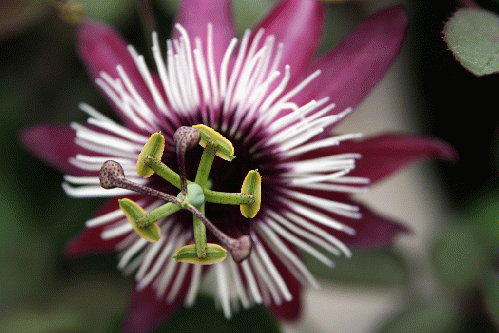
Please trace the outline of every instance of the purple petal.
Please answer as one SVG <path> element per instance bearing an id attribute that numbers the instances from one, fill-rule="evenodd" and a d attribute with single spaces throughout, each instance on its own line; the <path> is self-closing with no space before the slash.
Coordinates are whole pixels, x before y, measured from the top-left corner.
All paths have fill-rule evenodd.
<path id="1" fill-rule="evenodd" d="M 263 39 L 268 35 L 274 35 L 276 38 L 276 44 L 282 42 L 284 43 L 283 55 L 279 69 L 283 74 L 285 65 L 290 65 L 291 74 L 295 76 L 302 71 L 309 62 L 316 50 L 321 38 L 323 22 L 325 14 L 325 5 L 319 1 L 305 0 L 286 0 L 278 3 L 268 15 L 257 25 L 253 31 L 253 35 L 261 28 L 265 28 L 265 33 Z"/>
<path id="2" fill-rule="evenodd" d="M 279 306 L 273 303 L 269 308 L 277 318 L 292 321 L 298 320 L 302 312 L 302 290 L 303 288 L 300 282 L 293 276 L 282 262 L 276 256 L 273 251 L 268 248 L 266 249 L 273 263 L 285 282 L 292 296 L 292 300 L 288 302 L 285 301 Z M 282 240 L 287 243 L 289 249 L 292 250 L 298 257 L 300 255 L 295 246 L 290 244 L 286 240 Z"/>
<path id="3" fill-rule="evenodd" d="M 346 224 L 355 229 L 356 233 L 353 237 L 343 233 L 336 236 L 348 246 L 365 247 L 383 247 L 392 245 L 396 237 L 402 234 L 406 234 L 411 233 L 409 229 L 393 219 L 378 215 L 373 212 L 365 206 L 356 202 L 352 201 L 346 203 L 360 207 L 360 212 L 362 216 L 361 220 L 356 220 L 351 223 L 347 221 L 342 221 Z"/>
<path id="4" fill-rule="evenodd" d="M 361 219 L 345 217 L 342 217 L 336 214 L 314 206 L 307 202 L 303 201 L 298 202 L 312 211 L 316 211 L 320 214 L 328 216 L 352 228 L 356 233 L 353 235 L 337 231 L 318 223 L 311 219 L 308 220 L 326 233 L 330 233 L 347 245 L 352 246 L 377 247 L 388 246 L 392 244 L 396 236 L 402 233 L 408 233 L 409 231 L 406 227 L 392 219 L 377 215 L 361 204 L 350 199 L 347 195 L 334 192 L 315 190 L 302 190 L 301 192 L 314 197 L 335 201 L 349 205 L 359 207 L 359 212 L 362 216 Z M 293 212 L 293 205 L 289 204 L 287 208 Z M 297 213 L 306 218 L 302 213 Z"/>
<path id="5" fill-rule="evenodd" d="M 233 25 L 231 4 L 231 0 L 186 0 L 180 2 L 177 14 L 176 21 L 182 25 L 187 31 L 192 42 L 196 36 L 201 39 L 204 50 L 206 50 L 207 40 L 207 24 L 211 22 L 213 26 L 213 48 L 214 62 L 218 73 L 223 56 L 231 40 L 235 35 Z M 173 38 L 177 39 L 181 36 L 178 30 L 174 27 Z M 207 54 L 205 51 L 205 59 Z"/>
<path id="6" fill-rule="evenodd" d="M 302 305 L 301 292 L 303 288 L 301 284 L 289 270 L 283 262 L 283 258 L 280 258 L 269 245 L 269 240 L 263 238 L 262 242 L 258 242 L 256 246 L 260 246 L 264 247 L 266 253 L 268 253 L 270 259 L 281 276 L 289 291 L 292 297 L 290 301 L 283 300 L 283 304 L 278 305 L 272 302 L 269 308 L 278 318 L 292 321 L 298 319 L 301 313 Z M 301 255 L 296 246 L 285 239 L 282 239 L 286 247 L 300 259 Z M 258 238 L 253 239 L 257 240 Z"/>
<path id="7" fill-rule="evenodd" d="M 66 245 L 64 251 L 65 255 L 69 257 L 77 257 L 77 256 L 95 253 L 111 253 L 115 252 L 115 247 L 118 243 L 124 239 L 124 237 L 118 237 L 111 240 L 106 240 L 106 241 L 101 238 L 101 234 L 105 226 L 101 226 L 103 227 L 86 228 L 77 236 L 69 241 Z"/>
<path id="8" fill-rule="evenodd" d="M 402 6 L 395 6 L 384 10 L 366 19 L 363 23 L 347 36 L 332 50 L 312 63 L 304 73 L 301 80 L 319 68 L 323 73 L 309 85 L 304 92 L 300 94 L 296 100 L 299 104 L 326 96 L 330 97 L 332 102 L 336 103 L 336 112 L 340 112 L 347 107 L 354 107 L 361 103 L 369 93 L 383 77 L 393 61 L 398 54 L 405 35 L 408 21 L 405 10 Z"/>
<path id="9" fill-rule="evenodd" d="M 152 96 L 148 88 L 136 66 L 134 61 L 127 48 L 128 43 L 110 26 L 94 21 L 86 20 L 78 27 L 78 39 L 77 50 L 88 71 L 91 78 L 95 80 L 103 70 L 113 78 L 119 78 L 116 66 L 121 65 L 140 96 L 148 105 L 151 110 L 156 110 Z M 139 130 L 111 99 L 104 93 L 110 105 L 113 105 L 115 111 L 127 125 L 130 129 Z"/>
<path id="10" fill-rule="evenodd" d="M 392 174 L 408 164 L 422 158 L 438 158 L 453 161 L 457 160 L 457 153 L 452 146 L 442 141 L 437 139 L 411 135 L 386 134 L 358 141 L 349 141 L 343 142 L 338 146 L 318 150 L 309 156 L 316 157 L 346 153 L 360 153 L 363 157 L 357 161 L 355 169 L 349 175 L 369 178 L 372 184 L 377 182 Z"/>
<path id="11" fill-rule="evenodd" d="M 123 332 L 131 332 L 135 333 L 148 332 L 152 331 L 161 324 L 175 312 L 183 300 L 184 296 L 187 292 L 190 284 L 190 279 L 192 268 L 189 267 L 186 277 L 173 303 L 168 304 L 164 298 L 164 296 L 158 300 L 156 292 L 150 285 L 145 289 L 141 291 L 134 291 L 131 301 L 131 308 L 125 320 L 124 325 Z M 171 286 L 166 289 L 165 295 L 169 293 Z"/>
<path id="12" fill-rule="evenodd" d="M 93 253 L 113 253 L 117 244 L 126 237 L 126 235 L 121 237 L 105 240 L 101 239 L 101 234 L 105 227 L 110 224 L 105 224 L 105 225 L 89 228 L 85 228 L 79 235 L 72 239 L 66 244 L 64 252 L 67 256 L 72 257 Z M 99 209 L 95 216 L 100 216 L 119 209 L 119 206 L 117 198 L 112 198 L 107 200 L 105 204 Z M 137 201 L 137 197 L 133 197 L 133 201 Z"/>
<path id="13" fill-rule="evenodd" d="M 50 165 L 65 173 L 76 175 L 88 175 L 88 172 L 80 169 L 69 163 L 68 159 L 83 151 L 83 149 L 74 143 L 75 137 L 75 131 L 68 126 L 45 124 L 41 124 L 30 127 L 23 130 L 20 135 L 21 144 L 29 150 L 34 155 Z"/>

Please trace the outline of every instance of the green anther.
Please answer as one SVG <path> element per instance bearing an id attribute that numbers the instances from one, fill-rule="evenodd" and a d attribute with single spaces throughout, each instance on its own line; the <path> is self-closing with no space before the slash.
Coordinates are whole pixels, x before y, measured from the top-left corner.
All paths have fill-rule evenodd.
<path id="1" fill-rule="evenodd" d="M 202 124 L 193 125 L 193 127 L 199 130 L 201 135 L 201 139 L 199 143 L 202 147 L 206 147 L 207 143 L 211 141 L 216 141 L 218 145 L 216 155 L 220 157 L 225 160 L 230 161 L 235 158 L 234 153 L 234 148 L 231 142 L 220 134 L 211 128 L 207 126 Z"/>
<path id="2" fill-rule="evenodd" d="M 136 223 L 139 228 L 144 228 L 164 218 L 169 216 L 182 209 L 180 205 L 169 202 L 161 206 L 148 213 L 137 220 Z"/>
<path id="3" fill-rule="evenodd" d="M 198 184 L 192 183 L 187 185 L 187 198 L 186 202 L 198 209 L 203 205 L 205 201 L 205 197 L 203 191 L 203 190 Z M 184 202 L 183 193 L 178 193 L 177 198 L 183 202 Z"/>
<path id="4" fill-rule="evenodd" d="M 161 233 L 160 228 L 155 224 L 151 224 L 144 228 L 140 228 L 137 224 L 137 220 L 146 215 L 147 214 L 144 209 L 128 198 L 118 200 L 120 208 L 128 219 L 136 233 L 143 238 L 150 242 L 155 242 L 160 239 Z"/>
<path id="5" fill-rule="evenodd" d="M 258 212 L 260 208 L 261 204 L 261 177 L 257 170 L 249 171 L 243 182 L 241 193 L 246 194 L 250 194 L 254 196 L 255 202 L 251 204 L 240 204 L 240 210 L 242 215 L 248 218 L 253 218 Z"/>
<path id="6" fill-rule="evenodd" d="M 144 146 L 138 158 L 137 165 L 137 173 L 141 176 L 147 178 L 154 174 L 154 170 L 149 167 L 144 160 L 150 156 L 154 157 L 160 161 L 164 151 L 165 143 L 165 138 L 159 132 L 151 135 L 147 142 Z"/>
<path id="7" fill-rule="evenodd" d="M 218 244 L 208 243 L 207 246 L 207 253 L 205 258 L 199 258 L 196 253 L 195 244 L 186 245 L 182 247 L 176 251 L 173 257 L 176 260 L 180 262 L 185 262 L 194 264 L 207 265 L 217 263 L 222 261 L 226 258 L 227 254 L 227 250 Z"/>

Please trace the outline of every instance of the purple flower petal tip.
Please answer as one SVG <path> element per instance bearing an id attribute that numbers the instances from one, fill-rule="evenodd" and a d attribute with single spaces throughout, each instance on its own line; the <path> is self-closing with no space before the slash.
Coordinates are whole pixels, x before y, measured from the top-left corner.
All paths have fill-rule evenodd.
<path id="1" fill-rule="evenodd" d="M 458 155 L 456 150 L 449 144 L 439 139 L 410 135 L 396 134 L 385 134 L 360 140 L 356 142 L 348 142 L 338 147 L 340 149 L 326 148 L 325 150 L 333 149 L 345 153 L 352 151 L 356 151 L 362 154 L 362 158 L 357 162 L 355 170 L 352 171 L 352 175 L 360 176 L 369 178 L 372 185 L 391 175 L 410 163 L 427 158 L 436 158 L 454 162 L 458 161 Z"/>
<path id="2" fill-rule="evenodd" d="M 282 42 L 284 46 L 282 64 L 280 70 L 284 70 L 284 65 L 288 65 L 293 69 L 294 73 L 300 73 L 305 66 L 309 63 L 311 58 L 314 54 L 321 39 L 324 19 L 325 15 L 325 4 L 318 1 L 306 0 L 286 0 L 278 3 L 272 10 L 258 25 L 252 33 L 256 34 L 260 28 L 265 29 L 265 35 L 271 35 L 275 36 L 277 42 Z"/>
<path id="3" fill-rule="evenodd" d="M 21 145 L 34 155 L 45 162 L 61 171 L 68 173 L 81 174 L 81 170 L 77 168 L 69 163 L 69 158 L 79 151 L 74 142 L 75 136 L 75 131 L 68 126 L 48 124 L 40 124 L 22 130 L 19 137 Z"/>
<path id="4" fill-rule="evenodd" d="M 318 69 L 323 73 L 309 85 L 302 95 L 295 97 L 296 101 L 303 102 L 328 96 L 337 104 L 335 110 L 341 111 L 349 107 L 354 108 L 359 105 L 384 76 L 399 53 L 407 30 L 408 18 L 403 6 L 398 5 L 381 11 L 367 18 L 355 29 L 342 39 L 336 47 L 324 55 L 311 62 L 303 72 L 299 79 L 307 77 Z"/>
<path id="5" fill-rule="evenodd" d="M 154 105 L 153 98 L 132 56 L 128 47 L 128 42 L 122 38 L 118 32 L 109 25 L 91 20 L 86 20 L 78 27 L 77 48 L 78 54 L 84 63 L 89 75 L 97 85 L 99 89 L 103 92 L 109 103 L 129 128 L 140 131 L 140 127 L 129 118 L 119 103 L 107 94 L 103 87 L 107 86 L 110 90 L 109 83 L 104 84 L 105 79 L 100 74 L 105 73 L 111 77 L 124 80 L 118 71 L 117 66 L 121 66 L 122 72 L 134 86 L 134 88 L 141 97 L 154 113 L 157 109 Z M 158 81 L 155 74 L 151 74 L 152 79 Z M 102 85 L 97 84 L 97 79 L 101 80 Z"/>
<path id="6" fill-rule="evenodd" d="M 457 163 L 459 159 L 459 155 L 457 150 L 451 145 L 446 142 L 436 138 L 433 138 L 434 142 L 433 147 L 434 145 L 435 152 L 434 157 L 438 158 L 452 162 Z"/>
<path id="7" fill-rule="evenodd" d="M 204 49 L 208 44 L 207 24 L 210 23 L 212 27 L 213 35 L 212 33 L 213 42 L 217 47 L 213 49 L 213 57 L 215 61 L 216 70 L 219 70 L 225 50 L 228 46 L 235 33 L 232 17 L 232 1 L 228 0 L 191 0 L 180 2 L 177 14 L 176 21 L 184 27 L 191 37 L 199 37 Z M 174 27 L 173 32 L 173 39 L 180 38 L 180 31 Z"/>
<path id="8" fill-rule="evenodd" d="M 77 48 L 80 56 L 85 63 L 92 77 L 95 78 L 99 76 L 97 68 L 101 66 L 104 70 L 105 65 L 116 59 L 107 59 L 111 54 L 107 52 L 107 49 L 121 49 L 125 46 L 124 42 L 116 31 L 109 26 L 99 22 L 90 20 L 85 20 L 78 27 L 77 39 L 78 43 Z M 113 61 L 113 67 L 119 64 Z"/>
<path id="9" fill-rule="evenodd" d="M 404 235 L 409 235 L 414 234 L 412 230 L 398 221 L 377 214 L 370 209 L 361 204 L 356 205 L 361 208 L 362 218 L 364 222 L 362 226 L 357 226 L 355 236 L 347 238 L 345 237 L 340 238 L 348 245 L 360 247 L 379 248 L 392 246 L 397 238 Z"/>
<path id="10" fill-rule="evenodd" d="M 121 65 L 134 84 L 140 83 L 142 80 L 141 76 L 128 49 L 128 44 L 115 29 L 106 24 L 91 20 L 86 20 L 78 27 L 77 46 L 77 50 L 91 77 L 94 80 L 99 77 L 101 72 L 105 72 L 114 77 L 119 77 L 115 66 Z"/>

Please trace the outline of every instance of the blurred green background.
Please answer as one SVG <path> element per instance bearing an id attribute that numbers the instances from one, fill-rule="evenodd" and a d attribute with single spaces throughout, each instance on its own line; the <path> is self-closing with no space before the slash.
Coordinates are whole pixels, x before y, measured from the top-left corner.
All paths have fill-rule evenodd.
<path id="1" fill-rule="evenodd" d="M 409 13 L 410 29 L 402 60 L 397 60 L 395 68 L 411 75 L 401 77 L 413 90 L 398 95 L 396 100 L 407 99 L 411 107 L 399 109 L 394 105 L 385 112 L 407 113 L 409 131 L 439 137 L 453 144 L 460 153 L 460 162 L 455 165 L 434 162 L 424 172 L 438 188 L 437 192 L 421 200 L 442 202 L 445 208 L 441 220 L 415 221 L 429 225 L 438 225 L 430 240 L 422 240 L 429 252 L 408 251 L 398 244 L 392 249 L 375 250 L 355 249 L 352 260 L 337 260 L 337 268 L 330 272 L 309 259 L 312 271 L 323 280 L 327 296 L 338 291 L 354 291 L 364 299 L 390 297 L 385 292 L 396 292 L 393 305 L 377 315 L 375 321 L 366 332 L 490 332 L 499 328 L 499 248 L 498 113 L 493 101 L 499 81 L 496 75 L 477 79 L 458 64 L 441 39 L 443 23 L 459 5 L 458 1 L 407 1 L 402 1 Z M 19 145 L 18 136 L 21 129 L 41 122 L 66 124 L 72 121 L 84 121 L 85 117 L 76 107 L 82 100 L 111 117 L 111 110 L 88 77 L 75 52 L 75 27 L 60 20 L 56 12 L 42 1 L 2 0 L 0 4 L 0 211 L 0 332 L 117 332 L 126 309 L 133 284 L 133 278 L 123 276 L 116 268 L 115 255 L 97 255 L 70 261 L 61 253 L 65 243 L 79 232 L 102 201 L 98 199 L 78 200 L 67 198 L 61 188 L 62 175 L 31 156 Z M 320 320 L 307 314 L 299 326 L 276 323 L 265 309 L 258 308 L 242 313 L 227 323 L 209 297 L 202 297 L 193 309 L 181 311 L 159 331 L 193 331 L 204 323 L 203 331 L 246 332 L 249 325 L 257 320 L 268 326 L 267 330 L 327 332 Z M 111 23 L 132 44 L 144 53 L 148 50 L 141 31 L 140 17 L 134 0 L 81 0 L 89 17 Z M 368 0 L 329 4 L 325 37 L 321 50 L 328 49 L 369 14 L 396 1 Z M 236 1 L 234 9 L 238 34 L 253 25 L 267 12 L 274 2 L 269 0 Z M 176 1 L 158 0 L 152 1 L 160 36 L 169 37 L 176 8 Z M 433 289 L 429 296 L 417 288 L 418 262 L 429 262 Z M 308 298 L 307 311 L 335 318 L 321 302 L 316 304 Z M 499 13 L 498 2 L 492 1 L 476 1 L 486 9 Z M 355 318 L 358 308 L 347 303 L 344 307 Z M 343 331 L 356 332 L 358 326 L 346 322 Z M 418 190 L 419 183 L 400 184 Z M 369 112 L 369 100 L 361 107 Z M 390 96 L 391 90 L 377 93 Z"/>

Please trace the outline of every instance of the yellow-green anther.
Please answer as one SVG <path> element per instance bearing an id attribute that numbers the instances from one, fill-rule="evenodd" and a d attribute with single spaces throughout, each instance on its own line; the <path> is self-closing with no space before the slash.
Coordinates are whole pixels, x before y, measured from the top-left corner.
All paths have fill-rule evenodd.
<path id="1" fill-rule="evenodd" d="M 207 254 L 205 258 L 199 258 L 196 252 L 195 244 L 186 245 L 182 247 L 176 251 L 173 257 L 176 260 L 180 262 L 185 262 L 195 264 L 205 265 L 209 265 L 223 261 L 227 256 L 227 250 L 218 244 L 208 243 L 207 246 Z"/>
<path id="2" fill-rule="evenodd" d="M 203 148 L 206 147 L 207 143 L 211 140 L 216 141 L 218 145 L 216 155 L 225 160 L 230 161 L 235 158 L 234 153 L 234 148 L 232 144 L 228 139 L 224 137 L 219 133 L 207 126 L 202 124 L 193 125 L 193 127 L 199 130 L 201 135 L 201 139 L 199 143 Z"/>
<path id="3" fill-rule="evenodd" d="M 144 209 L 128 198 L 118 200 L 120 208 L 128 219 L 136 233 L 143 238 L 150 242 L 155 242 L 160 239 L 161 233 L 160 228 L 155 223 L 151 224 L 146 227 L 142 228 L 138 227 L 136 221 L 147 214 Z"/>
<path id="4" fill-rule="evenodd" d="M 255 203 L 249 204 L 240 204 L 240 210 L 242 215 L 248 218 L 253 218 L 258 212 L 260 208 L 261 204 L 261 177 L 257 170 L 249 171 L 243 182 L 241 193 L 246 194 L 250 194 L 254 196 Z"/>
<path id="5" fill-rule="evenodd" d="M 160 160 L 163 154 L 165 145 L 165 138 L 158 132 L 151 135 L 147 142 L 144 146 L 138 158 L 137 165 L 137 173 L 141 176 L 147 178 L 154 174 L 154 170 L 149 167 L 144 161 L 145 158 L 152 156 Z"/>

